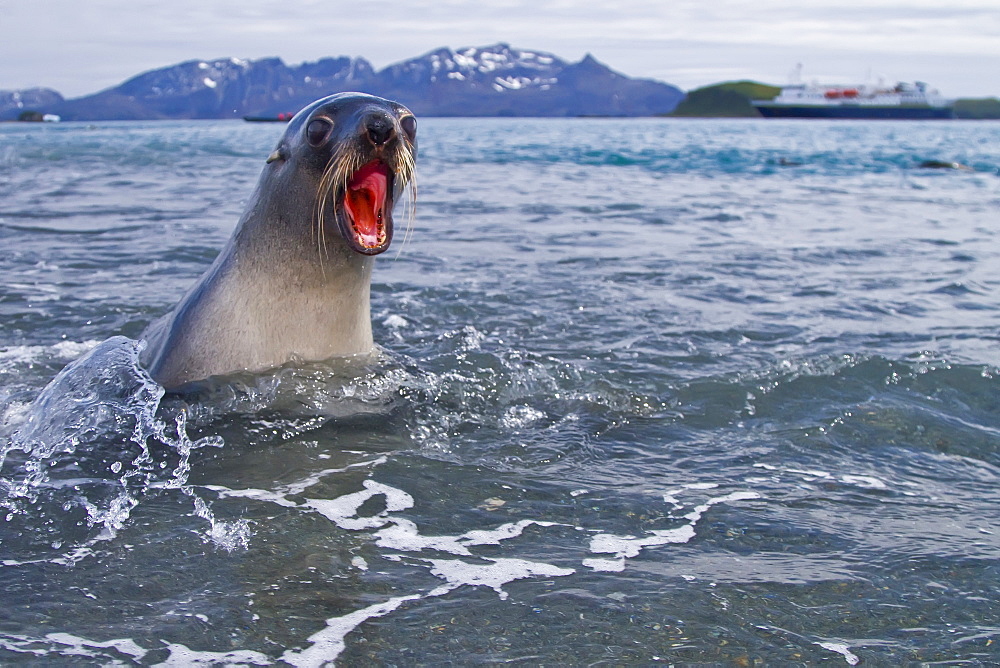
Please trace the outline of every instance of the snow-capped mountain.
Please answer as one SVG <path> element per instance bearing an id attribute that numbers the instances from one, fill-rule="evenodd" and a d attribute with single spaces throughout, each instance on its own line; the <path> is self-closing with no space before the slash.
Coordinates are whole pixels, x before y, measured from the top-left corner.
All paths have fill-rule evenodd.
<path id="1" fill-rule="evenodd" d="M 439 83 L 465 84 L 470 86 L 492 88 L 497 92 L 533 86 L 548 88 L 557 82 L 556 73 L 566 67 L 567 63 L 550 54 L 515 50 L 505 44 L 498 44 L 491 47 L 480 48 L 471 47 L 453 51 L 447 48 L 438 49 L 420 57 L 389 66 L 380 72 L 381 76 L 400 83 L 421 84 L 427 86 Z"/>
<path id="2" fill-rule="evenodd" d="M 503 43 L 486 47 L 442 48 L 376 71 L 364 58 L 328 58 L 291 67 L 277 58 L 248 61 L 233 58 L 213 61 L 190 61 L 137 75 L 116 87 L 91 95 L 48 106 L 43 111 L 56 113 L 69 120 L 189 118 L 236 118 L 249 115 L 293 112 L 317 98 L 340 91 L 363 91 L 397 100 L 423 116 L 583 116 L 592 115 L 639 116 L 670 112 L 685 95 L 677 88 L 661 82 L 630 78 L 611 70 L 590 56 L 571 64 L 549 53 L 516 49 Z M 6 117 L 0 104 L 0 118 Z"/>
<path id="3" fill-rule="evenodd" d="M 633 79 L 611 70 L 588 55 L 581 62 L 571 64 L 549 53 L 516 49 L 502 43 L 487 47 L 470 47 L 457 50 L 442 48 L 419 57 L 390 66 L 378 72 L 372 85 L 373 92 L 402 102 L 419 114 L 453 116 L 583 116 L 589 115 L 640 116 L 670 112 L 685 96 L 679 89 L 661 82 Z"/>

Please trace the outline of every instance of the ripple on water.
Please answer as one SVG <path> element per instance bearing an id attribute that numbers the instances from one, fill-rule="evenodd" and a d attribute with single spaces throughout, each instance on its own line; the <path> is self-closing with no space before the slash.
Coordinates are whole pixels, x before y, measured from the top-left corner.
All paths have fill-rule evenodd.
<path id="1" fill-rule="evenodd" d="M 996 131 L 987 124 L 809 124 L 595 119 L 534 121 L 428 119 L 422 126 L 420 219 L 403 254 L 378 265 L 372 297 L 381 358 L 345 365 L 308 364 L 215 380 L 186 396 L 162 394 L 135 364 L 135 341 L 95 342 L 116 331 L 135 336 L 195 280 L 228 236 L 279 129 L 214 122 L 0 128 L 0 235 L 5 245 L 0 393 L 3 409 L 0 660 L 107 663 L 420 665 L 447 657 L 456 662 L 786 664 L 821 663 L 996 662 L 997 452 L 992 208 L 998 184 L 993 173 L 925 174 L 911 168 L 914 154 L 953 152 L 944 158 L 989 167 Z M 63 397 L 41 390 L 63 365 L 97 347 L 53 383 Z"/>

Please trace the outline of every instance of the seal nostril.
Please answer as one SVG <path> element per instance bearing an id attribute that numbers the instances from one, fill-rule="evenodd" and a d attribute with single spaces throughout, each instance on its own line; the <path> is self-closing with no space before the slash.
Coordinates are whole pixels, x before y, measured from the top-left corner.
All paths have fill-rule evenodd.
<path id="1" fill-rule="evenodd" d="M 388 141 L 394 134 L 394 126 L 391 120 L 384 116 L 375 116 L 367 118 L 366 127 L 369 138 L 375 145 L 381 145 Z"/>

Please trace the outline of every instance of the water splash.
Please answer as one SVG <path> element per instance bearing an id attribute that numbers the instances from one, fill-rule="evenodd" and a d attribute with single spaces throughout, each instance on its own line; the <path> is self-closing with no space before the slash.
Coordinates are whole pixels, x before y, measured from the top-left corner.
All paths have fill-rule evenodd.
<path id="1" fill-rule="evenodd" d="M 60 544 L 59 532 L 77 523 L 81 509 L 86 525 L 98 531 L 87 542 L 112 538 L 120 531 L 144 496 L 156 490 L 175 489 L 193 498 L 195 514 L 211 524 L 210 538 L 227 549 L 246 543 L 247 527 L 217 522 L 206 504 L 186 485 L 193 452 L 202 447 L 221 447 L 222 437 L 214 436 L 193 440 L 186 434 L 187 411 L 163 406 L 164 390 L 140 366 L 137 359 L 144 343 L 123 337 L 112 337 L 65 367 L 43 390 L 23 414 L 21 423 L 0 450 L 0 506 L 8 511 L 7 522 L 19 515 L 29 525 L 48 526 Z"/>

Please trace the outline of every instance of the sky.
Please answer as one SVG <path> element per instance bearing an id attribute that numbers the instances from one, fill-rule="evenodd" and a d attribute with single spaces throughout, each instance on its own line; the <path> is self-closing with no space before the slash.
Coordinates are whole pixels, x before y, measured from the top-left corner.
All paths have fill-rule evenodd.
<path id="1" fill-rule="evenodd" d="M 379 0 L 287 0 L 280 2 L 253 0 L 0 0 L 0 91 L 45 86 L 72 98 L 112 87 L 141 72 L 195 59 L 280 57 L 290 65 L 331 56 L 361 56 L 379 68 L 443 47 L 485 46 L 503 41 L 519 49 L 548 52 L 572 62 L 589 53 L 615 70 L 633 77 L 657 79 L 687 90 L 723 81 L 748 79 L 782 85 L 800 63 L 803 81 L 842 83 L 925 81 L 948 97 L 1000 97 L 1000 0 Z"/>

